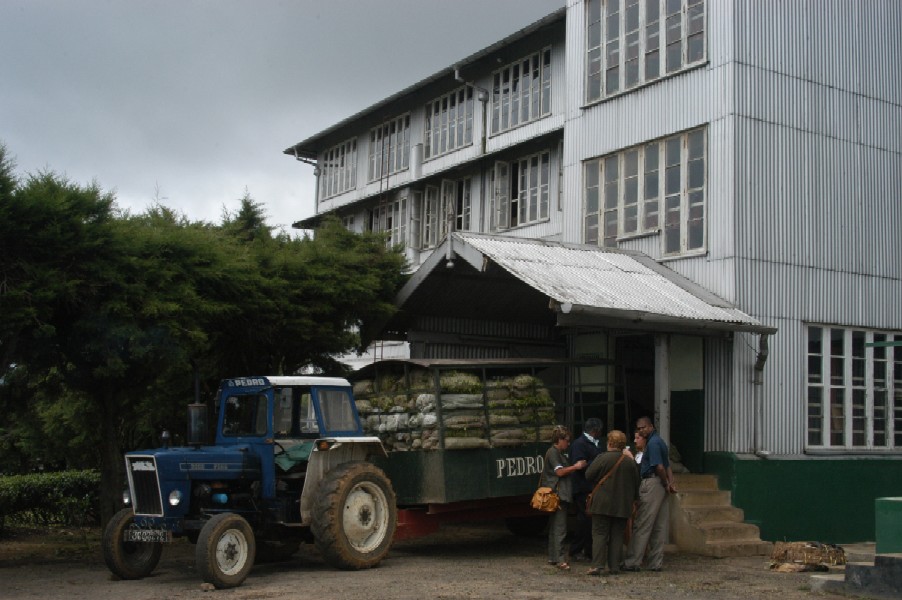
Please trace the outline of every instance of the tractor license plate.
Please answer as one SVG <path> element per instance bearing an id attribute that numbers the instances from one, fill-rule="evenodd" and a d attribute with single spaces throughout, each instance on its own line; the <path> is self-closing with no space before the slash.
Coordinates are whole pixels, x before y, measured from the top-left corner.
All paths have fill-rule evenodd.
<path id="1" fill-rule="evenodd" d="M 172 532 L 168 530 L 133 529 L 126 529 L 124 533 L 124 541 L 129 542 L 138 542 L 167 543 L 172 541 Z"/>

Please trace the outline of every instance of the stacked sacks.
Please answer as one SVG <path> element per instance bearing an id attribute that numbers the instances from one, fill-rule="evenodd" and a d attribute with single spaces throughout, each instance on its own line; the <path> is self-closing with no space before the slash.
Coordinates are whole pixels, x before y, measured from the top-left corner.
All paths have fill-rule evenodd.
<path id="1" fill-rule="evenodd" d="M 524 374 L 513 377 L 494 380 L 488 383 L 486 392 L 492 447 L 512 446 L 534 441 L 549 441 L 555 420 L 554 411 L 554 402 L 549 392 L 538 378 Z"/>
<path id="2" fill-rule="evenodd" d="M 380 375 L 376 381 L 366 380 L 355 382 L 354 390 L 365 433 L 378 436 L 388 450 L 441 449 L 440 431 L 444 428 L 444 448 L 449 449 L 485 448 L 517 445 L 522 443 L 549 440 L 554 421 L 554 403 L 549 392 L 538 378 L 528 375 L 491 380 L 484 385 L 479 377 L 470 373 L 455 371 L 441 373 L 438 384 L 441 393 L 435 394 L 436 383 L 431 372 L 424 369 L 414 369 L 409 372 L 409 385 L 402 375 Z"/>

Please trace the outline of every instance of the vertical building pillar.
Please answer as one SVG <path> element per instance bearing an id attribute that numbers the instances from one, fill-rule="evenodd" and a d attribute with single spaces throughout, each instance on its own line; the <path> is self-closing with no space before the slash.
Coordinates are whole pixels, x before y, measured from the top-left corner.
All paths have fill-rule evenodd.
<path id="1" fill-rule="evenodd" d="M 670 337 L 666 334 L 656 334 L 654 341 L 655 362 L 654 369 L 654 381 L 655 413 L 654 418 L 656 430 L 663 439 L 669 443 L 670 437 L 670 393 L 671 389 L 670 380 Z"/>

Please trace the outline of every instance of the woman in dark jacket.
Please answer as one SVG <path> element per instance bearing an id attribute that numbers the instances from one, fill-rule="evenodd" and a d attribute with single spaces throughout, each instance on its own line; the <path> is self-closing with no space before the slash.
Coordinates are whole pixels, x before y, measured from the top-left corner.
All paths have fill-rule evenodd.
<path id="1" fill-rule="evenodd" d="M 586 479 L 592 484 L 594 491 L 587 511 L 592 518 L 593 551 L 592 562 L 589 575 L 600 575 L 605 563 L 612 574 L 619 572 L 623 548 L 625 527 L 632 510 L 633 503 L 638 500 L 640 478 L 638 466 L 629 451 L 624 451 L 626 444 L 626 434 L 617 430 L 613 430 L 607 434 L 607 452 L 598 455 L 586 471 Z M 611 474 L 600 487 L 595 487 L 597 483 L 613 470 Z"/>

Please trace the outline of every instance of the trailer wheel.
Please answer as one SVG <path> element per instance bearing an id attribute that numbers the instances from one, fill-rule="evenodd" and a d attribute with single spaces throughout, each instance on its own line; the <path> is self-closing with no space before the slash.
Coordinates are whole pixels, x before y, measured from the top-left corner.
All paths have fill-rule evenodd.
<path id="1" fill-rule="evenodd" d="M 134 523 L 134 514 L 131 508 L 121 510 L 114 515 L 105 528 L 102 539 L 102 546 L 104 559 L 108 567 L 114 574 L 123 579 L 139 579 L 149 575 L 158 564 L 162 551 L 162 544 L 154 542 L 124 542 L 124 532 Z"/>
<path id="2" fill-rule="evenodd" d="M 333 469 L 324 476 L 315 500 L 311 526 L 316 545 L 327 563 L 338 568 L 352 570 L 374 567 L 386 556 L 391 546 L 397 524 L 396 497 L 389 480 L 382 470 L 374 465 L 364 462 L 350 462 Z"/>
<path id="3" fill-rule="evenodd" d="M 231 513 L 225 513 L 214 516 L 201 529 L 195 551 L 197 568 L 204 581 L 213 585 L 218 589 L 237 587 L 246 579 L 254 563 L 256 547 L 254 534 L 248 522 L 241 516 Z"/>

